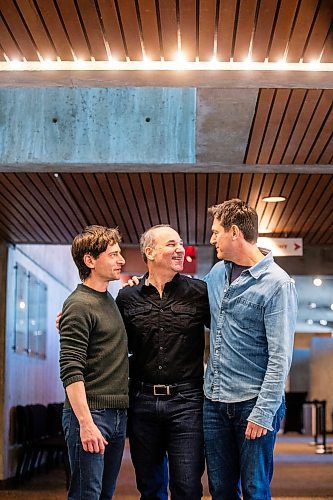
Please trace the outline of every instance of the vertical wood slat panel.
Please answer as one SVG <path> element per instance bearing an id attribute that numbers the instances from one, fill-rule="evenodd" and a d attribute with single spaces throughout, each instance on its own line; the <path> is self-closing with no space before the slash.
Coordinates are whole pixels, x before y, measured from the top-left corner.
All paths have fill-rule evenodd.
<path id="1" fill-rule="evenodd" d="M 48 175 L 34 174 L 22 174 L 24 183 L 29 185 L 34 197 L 39 200 L 45 211 L 49 216 L 53 226 L 57 228 L 58 233 L 62 235 L 62 242 L 63 242 L 70 238 L 72 234 L 76 232 L 76 227 L 72 223 L 68 207 L 65 207 L 63 202 L 59 204 L 59 193 L 55 190 L 55 186 Z M 53 210 L 53 206 L 57 206 L 57 211 Z"/>
<path id="2" fill-rule="evenodd" d="M 185 181 L 183 173 L 176 173 L 172 175 L 174 183 L 175 195 L 176 205 L 177 205 L 176 209 L 178 213 L 179 227 L 179 233 L 183 240 L 185 244 L 188 244 L 189 239 L 187 215 L 188 215 L 187 210 L 185 192 L 187 197 Z"/>
<path id="3" fill-rule="evenodd" d="M 92 193 L 94 194 L 94 199 L 99 210 L 103 215 L 104 220 L 107 227 L 113 227 L 117 226 L 117 222 L 115 221 L 111 207 L 109 203 L 110 197 L 107 190 L 102 189 L 106 187 L 105 180 L 103 177 L 98 174 L 88 173 L 85 176 L 87 183 L 88 183 Z"/>
<path id="4" fill-rule="evenodd" d="M 115 9 L 114 1 L 106 0 L 98 0 L 98 4 L 101 15 L 103 20 L 103 24 L 105 29 L 105 35 L 111 51 L 111 55 L 115 60 L 122 61 L 126 61 L 126 55 L 120 28 L 117 16 L 116 7 Z"/>
<path id="5" fill-rule="evenodd" d="M 23 53 L 15 43 L 1 17 L 0 18 L 0 43 L 7 57 L 11 60 L 22 60 L 23 56 Z"/>
<path id="6" fill-rule="evenodd" d="M 276 231 L 282 236 L 286 233 L 290 233 L 293 229 L 291 225 L 289 224 L 289 220 L 294 210 L 297 205 L 307 183 L 310 176 L 304 175 L 298 175 L 297 180 L 293 188 L 291 197 L 290 194 L 287 205 L 286 203 L 285 209 L 283 213 L 283 219 L 279 221 L 279 225 L 276 227 Z"/>
<path id="7" fill-rule="evenodd" d="M 200 173 L 196 175 L 196 190 L 197 188 L 196 197 L 196 211 L 195 215 L 196 221 L 196 243 L 200 245 L 205 243 L 205 238 L 207 222 L 208 215 L 207 212 L 207 190 L 208 174 Z M 193 217 L 193 213 L 189 215 Z"/>
<path id="8" fill-rule="evenodd" d="M 152 224 L 147 203 L 147 198 L 146 194 L 143 190 L 140 178 L 140 174 L 129 174 L 128 178 L 132 188 L 133 193 L 133 198 L 132 203 L 135 203 L 135 207 L 137 208 L 139 214 L 142 221 L 142 230 L 140 233 L 140 235 L 149 228 Z"/>
<path id="9" fill-rule="evenodd" d="M 256 10 L 257 0 L 241 0 L 240 5 L 238 21 L 237 26 L 237 30 L 235 42 L 234 61 L 244 61 L 248 57 L 249 53 L 249 47 L 252 36 L 253 27 L 255 14 Z"/>
<path id="10" fill-rule="evenodd" d="M 20 49 L 24 57 L 29 61 L 37 61 L 39 60 L 35 45 L 32 41 L 16 8 L 12 0 L 0 0 L 0 10 Z"/>
<path id="11" fill-rule="evenodd" d="M 303 55 L 303 49 L 311 27 L 313 21 L 317 6 L 318 0 L 308 0 L 300 4 L 300 8 L 298 14 L 295 25 L 295 28 L 291 37 L 287 55 L 288 62 L 299 62 Z"/>
<path id="12" fill-rule="evenodd" d="M 305 135 L 304 136 L 299 150 L 295 159 L 295 163 L 305 163 L 309 150 L 316 140 L 317 136 L 320 132 L 320 128 L 327 118 L 327 114 L 332 111 L 333 101 L 333 90 L 324 90 L 322 96 L 310 123 Z"/>
<path id="13" fill-rule="evenodd" d="M 269 54 L 269 62 L 276 62 L 282 60 L 285 53 L 288 47 L 290 36 L 292 26 L 297 7 L 298 0 L 281 0 L 281 4 L 277 21 L 272 42 L 271 47 Z"/>
<path id="14" fill-rule="evenodd" d="M 85 29 L 89 42 L 91 49 L 91 55 L 98 61 L 103 61 L 108 60 L 108 55 L 106 47 L 103 33 L 98 14 L 95 7 L 94 0 L 77 0 L 78 5 Z"/>
<path id="15" fill-rule="evenodd" d="M 0 201 L 0 211 L 1 215 L 0 222 L 6 234 L 11 234 L 15 235 L 15 241 L 20 241 L 20 238 L 27 241 L 35 239 L 36 230 L 30 225 L 31 221 L 23 208 L 22 209 L 18 203 L 12 204 L 11 201 L 12 197 L 2 194 Z M 0 177 L 0 187 L 2 187 L 1 180 L 1 174 Z M 4 239 L 8 239 L 8 237 Z"/>
<path id="16" fill-rule="evenodd" d="M 186 213 L 187 217 L 188 237 L 188 244 L 195 245 L 197 240 L 197 203 L 196 180 L 196 174 L 192 173 L 187 173 L 184 177 L 185 184 L 186 188 L 187 198 Z"/>
<path id="17" fill-rule="evenodd" d="M 214 46 L 215 26 L 216 4 L 216 0 L 207 0 L 203 1 L 200 1 L 199 22 L 199 61 L 211 61 L 214 55 Z"/>
<path id="18" fill-rule="evenodd" d="M 23 16 L 31 34 L 36 44 L 38 51 L 43 58 L 46 59 L 56 60 L 56 54 L 53 45 L 51 44 L 43 25 L 36 9 L 33 3 L 25 0 L 16 0 L 18 6 Z"/>
<path id="19" fill-rule="evenodd" d="M 221 3 L 220 8 L 218 28 L 217 41 L 217 59 L 220 61 L 229 61 L 232 56 L 232 51 L 233 35 L 235 27 L 235 18 L 236 12 L 237 0 L 229 0 L 231 1 Z"/>
<path id="20" fill-rule="evenodd" d="M 123 218 L 123 214 L 120 210 L 118 206 L 118 197 L 114 193 L 114 186 L 115 182 L 116 174 L 109 173 L 100 173 L 96 174 L 100 188 L 104 196 L 108 208 L 106 214 L 107 220 L 109 220 L 109 215 L 113 226 L 118 227 L 122 236 L 124 242 L 130 243 L 131 239 L 129 231 Z M 111 225 L 109 221 L 107 225 Z M 117 195 L 119 193 L 116 191 Z"/>
<path id="21" fill-rule="evenodd" d="M 154 61 L 160 61 L 162 53 L 161 52 L 158 29 L 157 18 L 155 4 L 155 0 L 139 0 L 140 15 L 141 19 L 143 36 L 144 46 L 146 57 Z"/>
<path id="22" fill-rule="evenodd" d="M 50 232 L 51 228 L 44 219 L 43 209 L 36 200 L 32 201 L 30 193 L 26 191 L 25 186 L 23 186 L 20 180 L 20 176 L 16 176 L 15 174 L 1 174 L 1 182 L 3 187 L 4 195 L 3 195 L 21 214 L 27 221 L 26 227 L 31 226 L 31 230 L 36 229 L 36 233 L 38 236 L 39 241 L 47 242 L 49 238 L 56 243 L 56 236 L 52 234 L 47 234 L 46 230 Z"/>
<path id="23" fill-rule="evenodd" d="M 182 0 L 180 3 L 180 30 L 181 46 L 181 50 L 184 56 L 187 61 L 195 61 L 197 55 L 196 48 L 197 43 L 196 38 L 196 0 Z"/>
<path id="24" fill-rule="evenodd" d="M 254 174 L 250 173 L 244 173 L 242 176 L 239 193 L 239 197 L 247 203 L 249 198 L 249 194 L 252 183 L 252 181 Z"/>
<path id="25" fill-rule="evenodd" d="M 321 54 L 323 47 L 331 26 L 332 18 L 333 4 L 331 0 L 323 0 L 321 3 L 319 12 L 314 24 L 303 58 L 304 62 L 310 62 L 314 60 L 318 60 Z M 333 42 L 330 47 L 333 51 Z"/>
<path id="26" fill-rule="evenodd" d="M 151 174 L 152 184 L 152 188 L 155 194 L 158 210 L 159 215 L 161 224 L 166 224 L 170 223 L 172 226 L 168 212 L 167 205 L 168 202 L 165 196 L 163 174 L 154 173 Z"/>
<path id="27" fill-rule="evenodd" d="M 170 61 L 174 60 L 178 50 L 177 33 L 177 22 L 175 2 L 174 0 L 159 0 L 159 4 L 161 21 L 162 33 L 163 49 L 164 59 Z"/>
<path id="28" fill-rule="evenodd" d="M 163 219 L 165 224 L 168 217 L 164 216 L 163 218 L 161 217 L 160 208 L 157 200 L 161 200 L 164 196 L 159 183 L 158 192 L 156 192 L 155 187 L 152 181 L 151 173 L 140 173 L 140 178 L 145 196 L 145 201 L 146 199 L 149 221 L 149 225 L 145 229 L 151 226 L 161 224 Z"/>
<path id="29" fill-rule="evenodd" d="M 207 191 L 207 209 L 216 204 L 220 202 L 218 198 L 218 194 L 219 178 L 221 174 L 213 173 L 208 174 L 207 184 L 208 182 Z M 207 222 L 205 230 L 204 239 L 204 243 L 209 243 L 211 235 L 211 228 L 212 222 L 211 217 L 207 214 Z"/>
<path id="30" fill-rule="evenodd" d="M 295 233 L 295 237 L 302 237 L 303 231 L 308 231 L 312 226 L 314 222 L 322 212 L 324 207 L 326 206 L 326 202 L 323 206 L 323 199 L 328 190 L 329 184 L 333 182 L 333 178 L 328 175 L 321 175 L 315 191 L 314 195 L 306 197 L 306 209 L 299 216 L 297 221 L 297 225 L 298 231 Z"/>
<path id="31" fill-rule="evenodd" d="M 140 38 L 140 33 L 137 15 L 136 13 L 135 4 L 134 0 L 122 0 L 117 2 L 120 10 L 121 20 L 125 36 L 127 47 L 128 52 L 128 56 L 131 61 L 142 61 L 143 57 Z"/>
<path id="32" fill-rule="evenodd" d="M 57 0 L 57 4 L 69 37 L 72 48 L 76 58 L 83 60 L 90 60 L 91 56 L 80 22 L 76 8 L 73 0 Z"/>
<path id="33" fill-rule="evenodd" d="M 267 122 L 269 118 L 269 113 L 275 93 L 273 89 L 262 89 L 259 91 L 256 112 L 253 119 L 252 131 L 249 140 L 248 150 L 245 159 L 245 163 L 249 164 L 253 164 L 257 163 L 257 159 L 259 155 L 260 149 L 264 135 Z"/>
<path id="34" fill-rule="evenodd" d="M 262 0 L 260 4 L 257 26 L 253 39 L 252 60 L 256 62 L 263 62 L 268 53 L 268 48 L 273 26 L 274 18 L 277 7 L 278 0 Z"/>
<path id="35" fill-rule="evenodd" d="M 282 126 L 279 132 L 275 146 L 270 159 L 270 163 L 275 164 L 279 164 L 282 160 L 283 154 L 287 146 L 289 138 L 297 122 L 297 118 L 301 108 L 303 102 L 306 95 L 306 89 L 292 89 L 291 92 L 291 97 L 284 118 Z"/>
<path id="36" fill-rule="evenodd" d="M 329 162 L 328 158 L 326 162 L 323 159 L 325 155 L 325 149 L 327 152 L 330 141 L 332 149 L 333 149 L 333 140 L 332 136 L 333 132 L 333 114 L 331 109 L 330 113 L 326 120 L 324 125 L 312 149 L 306 158 L 306 164 L 324 164 Z M 332 156 L 333 151 L 330 156 Z"/>
<path id="37" fill-rule="evenodd" d="M 30 180 L 29 174 L 24 173 L 19 176 L 13 174 L 11 178 L 16 190 L 18 199 L 25 204 L 30 213 L 32 218 L 40 229 L 40 231 L 46 235 L 45 241 L 51 240 L 55 242 L 60 241 L 61 243 L 65 241 L 65 235 L 63 230 L 56 222 L 57 216 L 52 209 L 48 207 L 47 198 L 44 194 L 44 192 L 38 189 Z M 38 184 L 38 178 L 37 174 L 34 178 Z"/>
<path id="38" fill-rule="evenodd" d="M 305 234 L 305 241 L 310 244 L 318 244 L 326 229 L 325 223 L 331 224 L 331 210 L 333 195 L 333 178 L 329 175 L 324 175 L 324 184 L 322 192 L 316 201 L 315 208 L 313 212 L 309 215 L 303 228 L 302 234 Z"/>
<path id="39" fill-rule="evenodd" d="M 39 9 L 45 24 L 46 25 L 50 35 L 53 43 L 56 49 L 57 56 L 64 61 L 69 61 L 73 60 L 73 55 L 72 48 L 68 40 L 62 24 L 57 11 L 55 7 L 53 2 L 46 2 L 42 0 L 36 0 Z"/>
<path id="40" fill-rule="evenodd" d="M 258 214 L 258 219 L 260 222 L 261 218 L 266 206 L 266 202 L 263 201 L 263 197 L 269 196 L 267 194 L 271 193 L 272 188 L 275 178 L 275 174 L 271 174 L 267 173 L 264 176 L 263 182 L 261 185 L 260 193 L 259 191 L 257 201 L 255 208 Z"/>
<path id="41" fill-rule="evenodd" d="M 114 187 L 114 192 L 118 202 L 121 213 L 127 226 L 129 230 L 129 234 L 131 239 L 131 243 L 137 244 L 139 237 L 144 230 L 144 228 L 136 207 L 133 201 L 133 192 L 131 186 L 129 182 L 128 174 L 124 173 L 115 175 L 113 179 L 115 184 Z"/>
<path id="42" fill-rule="evenodd" d="M 327 38 L 324 45 L 321 60 L 324 63 L 333 62 L 333 30 L 331 26 L 331 29 Z"/>
<path id="43" fill-rule="evenodd" d="M 323 151 L 318 161 L 322 164 L 328 164 L 333 162 L 333 133 L 332 133 L 329 139 L 329 141 L 326 147 Z"/>
<path id="44" fill-rule="evenodd" d="M 280 128 L 289 98 L 291 93 L 291 89 L 278 89 L 276 95 L 265 133 L 260 153 L 257 161 L 260 163 L 267 164 L 269 161 L 271 153 L 275 143 L 276 138 Z"/>
<path id="45" fill-rule="evenodd" d="M 293 208 L 292 212 L 289 216 L 287 221 L 289 230 L 288 229 L 288 233 L 295 234 L 295 230 L 296 222 L 298 225 L 298 221 L 302 214 L 307 213 L 309 217 L 310 214 L 308 210 L 308 201 L 311 200 L 317 187 L 318 183 L 320 179 L 320 175 L 315 174 L 313 175 L 302 176 L 302 180 L 306 176 L 306 184 L 304 184 L 304 192 L 307 193 L 305 197 L 301 192 L 299 199 Z"/>
<path id="46" fill-rule="evenodd" d="M 275 209 L 271 216 L 270 221 L 270 227 L 274 229 L 274 233 L 276 233 L 278 228 L 282 223 L 285 211 L 288 204 L 293 195 L 293 190 L 297 182 L 299 176 L 296 174 L 287 174 L 283 187 L 281 191 L 281 195 L 286 197 L 286 200 L 287 201 L 275 204 Z M 278 234 L 274 234 L 274 236 L 278 236 Z"/>
<path id="47" fill-rule="evenodd" d="M 164 187 L 165 193 L 165 201 L 167 205 L 167 208 L 169 216 L 169 224 L 178 232 L 180 232 L 180 225 L 178 221 L 177 203 L 178 199 L 175 198 L 175 188 L 173 176 L 175 174 L 167 173 L 162 175 L 162 179 Z M 185 238 L 185 236 L 183 233 L 182 237 Z M 182 197 L 183 199 L 183 194 Z"/>
<path id="48" fill-rule="evenodd" d="M 261 219 L 259 223 L 259 229 L 262 231 L 267 229 L 271 229 L 271 221 L 276 209 L 279 204 L 270 203 L 266 203 L 266 205 L 262 213 Z M 275 174 L 275 176 L 268 196 L 284 196 L 284 187 L 287 176 L 287 174 Z"/>
<path id="49" fill-rule="evenodd" d="M 306 98 L 291 137 L 290 137 L 288 146 L 283 156 L 282 161 L 285 164 L 289 164 L 293 163 L 293 160 L 299 146 L 306 131 L 306 129 L 312 117 L 312 115 L 319 100 L 321 95 L 321 90 L 309 90 L 307 94 Z"/>
<path id="50" fill-rule="evenodd" d="M 254 174 L 252 183 L 251 190 L 248 197 L 248 203 L 251 207 L 256 208 L 261 189 L 262 184 L 264 180 L 265 174 Z"/>

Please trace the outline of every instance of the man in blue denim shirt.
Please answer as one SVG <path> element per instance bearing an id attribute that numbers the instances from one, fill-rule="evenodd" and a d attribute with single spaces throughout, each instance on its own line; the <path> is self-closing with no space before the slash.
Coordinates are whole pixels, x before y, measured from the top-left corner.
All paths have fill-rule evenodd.
<path id="1" fill-rule="evenodd" d="M 273 472 L 273 451 L 277 432 L 284 413 L 284 388 L 291 362 L 297 311 L 297 299 L 294 282 L 274 261 L 270 252 L 259 249 L 256 244 L 258 233 L 258 219 L 256 211 L 238 199 L 233 199 L 213 207 L 209 210 L 213 218 L 211 244 L 216 247 L 217 257 L 222 260 L 215 265 L 206 277 L 211 311 L 211 328 L 210 355 L 205 380 L 204 426 L 209 485 L 213 500 L 240 500 L 242 491 L 244 500 L 261 500 L 270 499 L 270 483 Z"/>

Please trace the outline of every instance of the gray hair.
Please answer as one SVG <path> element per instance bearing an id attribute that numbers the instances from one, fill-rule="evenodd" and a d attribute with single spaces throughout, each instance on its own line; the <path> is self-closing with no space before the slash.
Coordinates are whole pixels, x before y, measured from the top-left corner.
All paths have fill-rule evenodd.
<path id="1" fill-rule="evenodd" d="M 147 263 L 147 259 L 146 254 L 145 252 L 147 247 L 152 247 L 155 245 L 155 241 L 154 230 L 160 228 L 166 228 L 166 227 L 170 228 L 171 226 L 168 224 L 161 224 L 153 226 L 143 233 L 140 238 L 140 249 L 144 262 Z"/>

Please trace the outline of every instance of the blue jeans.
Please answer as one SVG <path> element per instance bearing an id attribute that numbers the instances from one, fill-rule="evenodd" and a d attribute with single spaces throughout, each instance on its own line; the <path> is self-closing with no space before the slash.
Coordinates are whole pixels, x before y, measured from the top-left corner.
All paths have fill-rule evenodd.
<path id="1" fill-rule="evenodd" d="M 101 432 L 104 438 L 108 441 L 108 445 L 106 445 L 104 455 L 84 451 L 81 443 L 79 423 L 74 413 L 71 409 L 63 409 L 63 427 L 68 449 L 71 473 L 71 479 L 68 494 L 68 499 L 73 500 L 108 500 L 112 498 L 114 492 L 122 458 L 126 435 L 126 430 L 127 414 L 126 410 L 107 409 L 91 410 L 91 414 L 94 422 Z"/>
<path id="2" fill-rule="evenodd" d="M 199 500 L 202 496 L 202 487 L 201 480 L 204 470 L 204 453 L 202 416 L 203 410 L 203 389 L 188 389 L 172 396 L 155 396 L 138 391 L 131 394 L 129 416 L 129 438 L 131 455 L 136 475 L 137 486 L 141 496 L 141 500 L 168 500 L 167 482 L 168 476 L 166 455 L 168 457 L 170 478 L 169 485 L 172 500 Z"/>
<path id="3" fill-rule="evenodd" d="M 245 431 L 248 423 L 247 419 L 256 402 L 256 398 L 247 401 L 236 403 L 229 403 L 213 402 L 205 397 L 204 406 L 204 432 L 209 488 L 213 500 L 241 500 L 241 491 L 244 500 L 267 500 L 271 498 L 270 491 L 270 484 L 273 473 L 273 452 L 276 436 L 286 408 L 283 401 L 273 420 L 273 431 L 268 431 L 266 435 L 253 440 L 245 439 Z"/>

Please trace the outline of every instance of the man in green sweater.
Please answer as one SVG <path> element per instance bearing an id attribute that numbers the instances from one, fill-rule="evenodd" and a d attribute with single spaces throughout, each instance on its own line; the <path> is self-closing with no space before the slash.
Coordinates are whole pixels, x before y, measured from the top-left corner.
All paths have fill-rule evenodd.
<path id="1" fill-rule="evenodd" d="M 70 458 L 71 476 L 68 498 L 72 500 L 89 500 L 112 499 L 123 453 L 126 433 L 126 409 L 128 405 L 128 362 L 127 337 L 121 315 L 112 297 L 106 290 L 110 281 L 119 279 L 122 266 L 125 262 L 119 247 L 120 236 L 117 230 L 98 226 L 89 226 L 73 240 L 72 255 L 79 272 L 82 282 L 65 301 L 60 322 L 60 374 L 66 393 L 66 398 L 63 415 L 63 425 Z"/>

